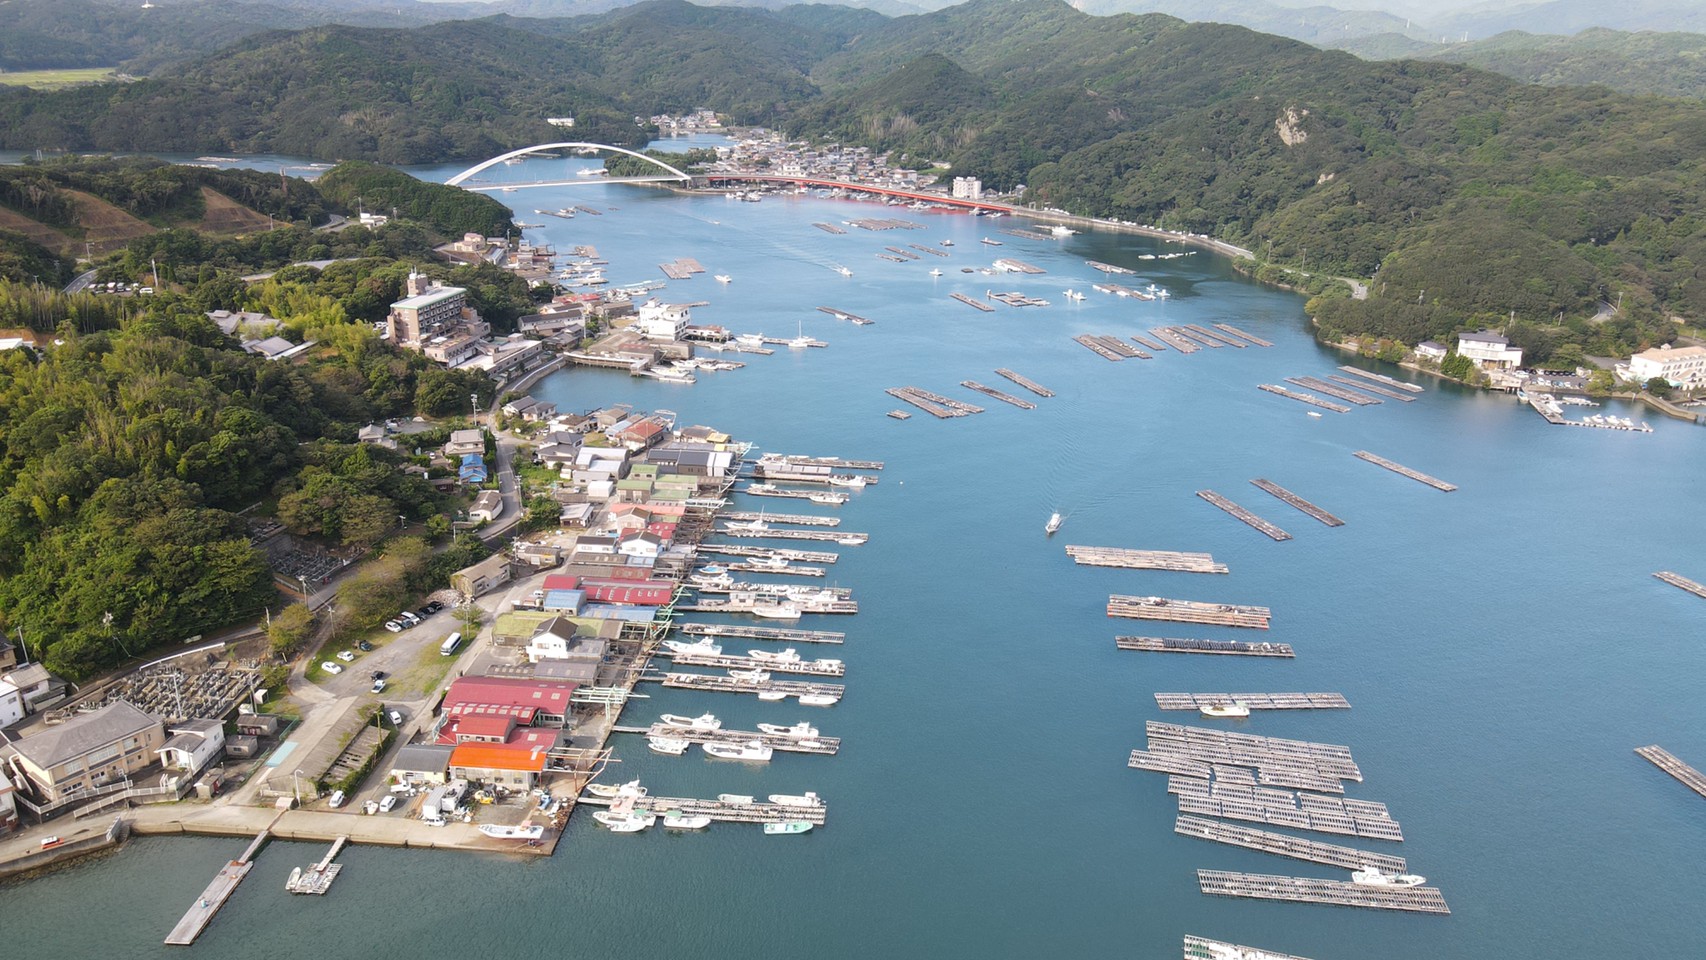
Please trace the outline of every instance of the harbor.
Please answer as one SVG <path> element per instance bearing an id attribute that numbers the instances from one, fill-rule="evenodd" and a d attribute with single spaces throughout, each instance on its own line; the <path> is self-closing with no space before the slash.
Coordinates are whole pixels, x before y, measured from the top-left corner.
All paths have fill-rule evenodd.
<path id="1" fill-rule="evenodd" d="M 810 806 L 761 802 L 752 797 L 737 799 L 706 799 L 644 796 L 617 799 L 584 794 L 576 801 L 579 805 L 609 807 L 625 802 L 635 813 L 660 815 L 669 810 L 685 816 L 705 816 L 713 822 L 756 824 L 785 823 L 799 821 L 822 827 L 826 822 L 827 805 L 821 802 Z"/>

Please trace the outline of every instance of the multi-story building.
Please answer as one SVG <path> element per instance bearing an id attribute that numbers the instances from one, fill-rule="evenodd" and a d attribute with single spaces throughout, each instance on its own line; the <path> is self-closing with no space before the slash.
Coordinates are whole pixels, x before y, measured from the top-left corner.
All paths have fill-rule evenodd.
<path id="1" fill-rule="evenodd" d="M 1632 356 L 1628 364 L 1630 378 L 1642 383 L 1655 378 L 1660 378 L 1678 387 L 1690 387 L 1699 385 L 1706 380 L 1706 347 L 1695 346 L 1679 348 L 1664 346 L 1647 350 Z"/>
<path id="2" fill-rule="evenodd" d="M 1458 338 L 1457 353 L 1468 358 L 1479 368 L 1485 370 L 1502 370 L 1520 367 L 1522 359 L 1522 349 L 1510 346 L 1508 338 L 1489 330 L 1483 330 L 1478 332 L 1460 334 Z"/>
<path id="3" fill-rule="evenodd" d="M 162 722 L 127 702 L 118 700 L 101 709 L 15 741 L 6 762 L 13 781 L 42 806 L 120 781 L 157 762 L 157 751 L 166 743 Z"/>
<path id="4" fill-rule="evenodd" d="M 983 186 L 979 178 L 971 177 L 955 177 L 952 183 L 952 194 L 953 198 L 970 199 L 982 199 Z"/>
<path id="5" fill-rule="evenodd" d="M 466 288 L 437 285 L 418 273 L 411 273 L 406 284 L 407 298 L 393 303 L 388 320 L 390 341 L 402 347 L 424 353 L 437 362 L 453 366 L 477 353 L 477 344 L 490 333 L 490 328 L 467 303 Z"/>

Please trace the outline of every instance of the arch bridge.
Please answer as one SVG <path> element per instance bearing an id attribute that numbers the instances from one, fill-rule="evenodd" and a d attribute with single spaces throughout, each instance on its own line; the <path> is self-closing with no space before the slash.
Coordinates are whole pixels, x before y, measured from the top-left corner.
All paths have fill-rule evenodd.
<path id="1" fill-rule="evenodd" d="M 572 185 L 588 183 L 635 183 L 673 181 L 691 183 L 693 179 L 691 175 L 665 162 L 630 149 L 604 144 L 585 142 L 558 142 L 531 146 L 511 151 L 484 161 L 448 179 L 445 185 L 458 186 L 475 191 L 489 191 Z M 494 183 L 476 183 L 472 180 L 480 173 L 494 166 L 542 152 L 559 149 L 606 151 L 641 159 L 659 168 L 661 172 L 652 176 L 614 178 L 606 176 Z"/>

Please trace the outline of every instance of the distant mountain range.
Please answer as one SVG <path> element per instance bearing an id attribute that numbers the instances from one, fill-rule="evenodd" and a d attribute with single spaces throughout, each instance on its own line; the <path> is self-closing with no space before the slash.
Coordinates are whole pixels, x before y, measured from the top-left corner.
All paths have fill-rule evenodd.
<path id="1" fill-rule="evenodd" d="M 1392 34 L 1363 37 L 1338 46 L 1366 59 L 1416 58 L 1468 65 L 1502 74 L 1522 81 L 1550 85 L 1603 85 L 1623 92 L 1706 99 L 1706 33 L 1622 32 L 1595 28 L 1567 37 L 1508 32 L 1483 40 L 1452 44 L 1431 44 Z"/>

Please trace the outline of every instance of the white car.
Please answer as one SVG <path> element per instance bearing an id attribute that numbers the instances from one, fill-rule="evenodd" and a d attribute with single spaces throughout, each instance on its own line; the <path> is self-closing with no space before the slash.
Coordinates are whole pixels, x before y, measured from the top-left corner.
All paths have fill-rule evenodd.
<path id="1" fill-rule="evenodd" d="M 401 632 L 404 626 L 395 620 L 391 620 L 384 623 L 384 628 L 390 632 L 397 633 Z"/>
<path id="2" fill-rule="evenodd" d="M 396 793 L 389 793 L 379 801 L 379 809 L 382 813 L 391 811 L 396 805 L 398 801 Z"/>
<path id="3" fill-rule="evenodd" d="M 336 659 L 346 662 L 352 662 L 356 658 L 356 654 L 353 651 L 345 650 L 336 654 Z"/>
<path id="4" fill-rule="evenodd" d="M 328 802 L 328 807 L 335 808 L 341 807 L 344 803 L 346 798 L 344 791 L 338 790 L 332 793 Z"/>
<path id="5" fill-rule="evenodd" d="M 341 664 L 328 660 L 321 664 L 322 670 L 333 675 L 340 674 L 344 668 Z"/>
<path id="6" fill-rule="evenodd" d="M 370 693 L 376 694 L 380 693 L 385 689 L 387 681 L 382 678 L 374 681 L 370 689 Z"/>

